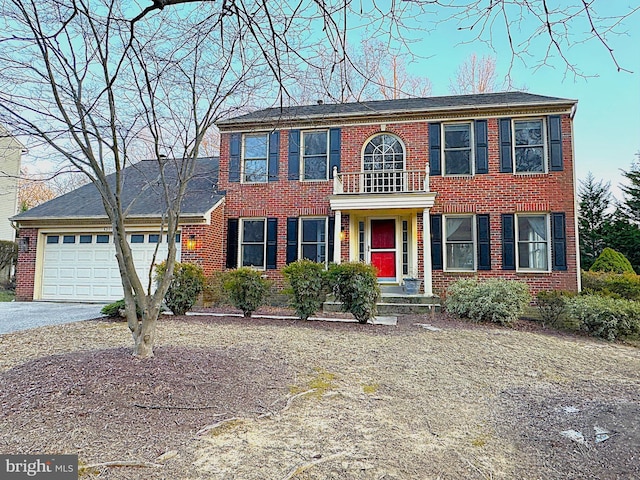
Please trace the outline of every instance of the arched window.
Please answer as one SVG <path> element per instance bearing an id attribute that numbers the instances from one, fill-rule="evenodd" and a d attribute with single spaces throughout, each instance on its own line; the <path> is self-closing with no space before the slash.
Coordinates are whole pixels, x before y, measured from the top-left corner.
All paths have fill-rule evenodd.
<path id="1" fill-rule="evenodd" d="M 396 192 L 403 191 L 404 185 L 404 166 L 405 160 L 404 147 L 400 140 L 394 135 L 383 133 L 375 136 L 370 139 L 365 146 L 363 153 L 364 187 L 365 191 L 372 192 Z"/>

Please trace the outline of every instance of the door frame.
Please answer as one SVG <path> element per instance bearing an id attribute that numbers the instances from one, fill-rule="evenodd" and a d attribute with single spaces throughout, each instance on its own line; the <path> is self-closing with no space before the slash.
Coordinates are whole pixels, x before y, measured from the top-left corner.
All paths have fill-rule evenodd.
<path id="1" fill-rule="evenodd" d="M 390 279 L 386 277 L 383 279 L 378 279 L 379 283 L 384 284 L 400 284 L 403 276 L 402 271 L 402 228 L 401 217 L 396 215 L 373 215 L 364 217 L 365 223 L 365 262 L 371 266 L 371 259 L 372 231 L 371 222 L 373 220 L 394 220 L 395 226 L 395 270 L 396 274 L 394 279 Z"/>

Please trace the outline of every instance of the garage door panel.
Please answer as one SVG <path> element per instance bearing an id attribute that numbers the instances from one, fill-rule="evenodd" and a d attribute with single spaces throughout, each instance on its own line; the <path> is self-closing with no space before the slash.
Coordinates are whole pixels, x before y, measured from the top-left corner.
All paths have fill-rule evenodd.
<path id="1" fill-rule="evenodd" d="M 49 244 L 45 243 L 42 288 L 42 299 L 52 300 L 114 301 L 123 297 L 123 293 L 119 269 L 115 255 L 115 247 L 113 243 L 94 243 L 89 243 Z M 148 242 L 149 233 L 144 233 L 145 243 L 131 244 L 132 254 L 140 280 L 146 286 L 149 280 L 150 267 L 153 263 L 156 244 Z M 168 246 L 164 243 L 160 245 L 154 263 L 159 263 L 165 260 Z M 180 260 L 180 246 L 178 245 L 177 259 Z M 62 239 L 64 234 L 57 234 Z M 81 235 L 90 235 L 88 232 Z M 97 238 L 94 232 L 93 239 Z"/>

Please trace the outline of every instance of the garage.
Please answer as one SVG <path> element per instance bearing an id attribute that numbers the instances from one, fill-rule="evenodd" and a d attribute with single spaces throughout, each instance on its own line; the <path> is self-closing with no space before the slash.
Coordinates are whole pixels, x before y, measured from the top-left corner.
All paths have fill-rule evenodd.
<path id="1" fill-rule="evenodd" d="M 115 247 L 112 234 L 104 232 L 51 232 L 44 235 L 44 246 L 41 293 L 41 300 L 92 302 L 109 302 L 124 298 L 119 270 L 115 255 Z M 162 236 L 155 232 L 132 232 L 128 237 L 138 274 L 145 287 L 149 280 L 149 270 L 154 261 L 154 253 L 156 256 L 155 264 L 160 263 L 167 257 L 167 247 L 166 236 Z M 180 261 L 180 242 L 178 234 L 176 245 L 178 249 L 176 259 Z"/>

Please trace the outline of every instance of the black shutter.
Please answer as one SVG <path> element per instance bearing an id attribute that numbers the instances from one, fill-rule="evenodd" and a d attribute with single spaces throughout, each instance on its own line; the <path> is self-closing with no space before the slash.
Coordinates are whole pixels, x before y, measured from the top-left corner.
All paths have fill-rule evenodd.
<path id="1" fill-rule="evenodd" d="M 238 252 L 239 230 L 239 219 L 229 218 L 227 222 L 227 240 L 226 263 L 226 268 L 234 269 L 238 267 Z"/>
<path id="2" fill-rule="evenodd" d="M 503 270 L 515 270 L 515 216 L 512 214 L 502 214 L 502 266 Z"/>
<path id="3" fill-rule="evenodd" d="M 235 134 L 231 134 L 230 141 L 230 149 L 229 172 L 229 182 L 240 182 L 240 169 L 241 143 L 242 135 L 238 133 L 233 133 Z"/>
<path id="4" fill-rule="evenodd" d="M 329 263 L 333 262 L 334 256 L 334 250 L 335 246 L 334 242 L 335 234 L 335 217 L 331 216 L 328 220 L 328 242 L 327 255 L 326 262 Z"/>
<path id="5" fill-rule="evenodd" d="M 267 236 L 266 259 L 266 269 L 277 269 L 277 218 L 267 218 Z"/>
<path id="6" fill-rule="evenodd" d="M 473 123 L 475 124 L 475 174 L 488 174 L 488 143 L 487 120 L 477 120 Z"/>
<path id="7" fill-rule="evenodd" d="M 486 213 L 481 215 L 477 215 L 477 231 L 478 239 L 477 237 L 478 260 L 478 270 L 491 270 L 490 241 L 490 216 Z"/>
<path id="8" fill-rule="evenodd" d="M 429 163 L 430 167 L 429 176 L 436 176 L 441 175 L 441 138 L 440 133 L 441 123 L 429 123 Z"/>
<path id="9" fill-rule="evenodd" d="M 442 236 L 442 215 L 430 215 L 431 229 L 431 245 L 432 267 L 433 270 L 442 270 L 443 268 Z M 423 219 L 423 221 L 429 221 L 429 219 Z"/>
<path id="10" fill-rule="evenodd" d="M 279 160 L 280 132 L 276 131 L 269 134 L 269 147 L 268 170 L 268 181 L 272 182 L 278 180 L 279 168 Z"/>
<path id="11" fill-rule="evenodd" d="M 566 224 L 565 213 L 552 213 L 552 234 L 553 242 L 552 246 L 553 260 L 553 270 L 563 271 L 567 270 L 566 247 Z"/>
<path id="12" fill-rule="evenodd" d="M 512 150 L 512 142 L 511 138 L 512 126 L 511 118 L 503 118 L 499 120 L 499 128 L 500 150 L 500 173 L 513 173 Z"/>
<path id="13" fill-rule="evenodd" d="M 340 171 L 341 141 L 341 128 L 333 128 L 329 130 L 329 146 L 330 150 L 329 169 L 329 178 L 333 179 L 333 168 L 337 166 L 338 172 Z"/>
<path id="14" fill-rule="evenodd" d="M 548 116 L 549 153 L 550 159 L 550 171 L 563 171 L 562 145 L 561 116 Z"/>
<path id="15" fill-rule="evenodd" d="M 299 180 L 300 164 L 300 130 L 290 130 L 289 133 L 288 160 L 288 180 Z"/>
<path id="16" fill-rule="evenodd" d="M 289 264 L 296 261 L 298 257 L 298 217 L 291 217 L 287 219 L 287 236 L 286 259 L 286 263 Z"/>

